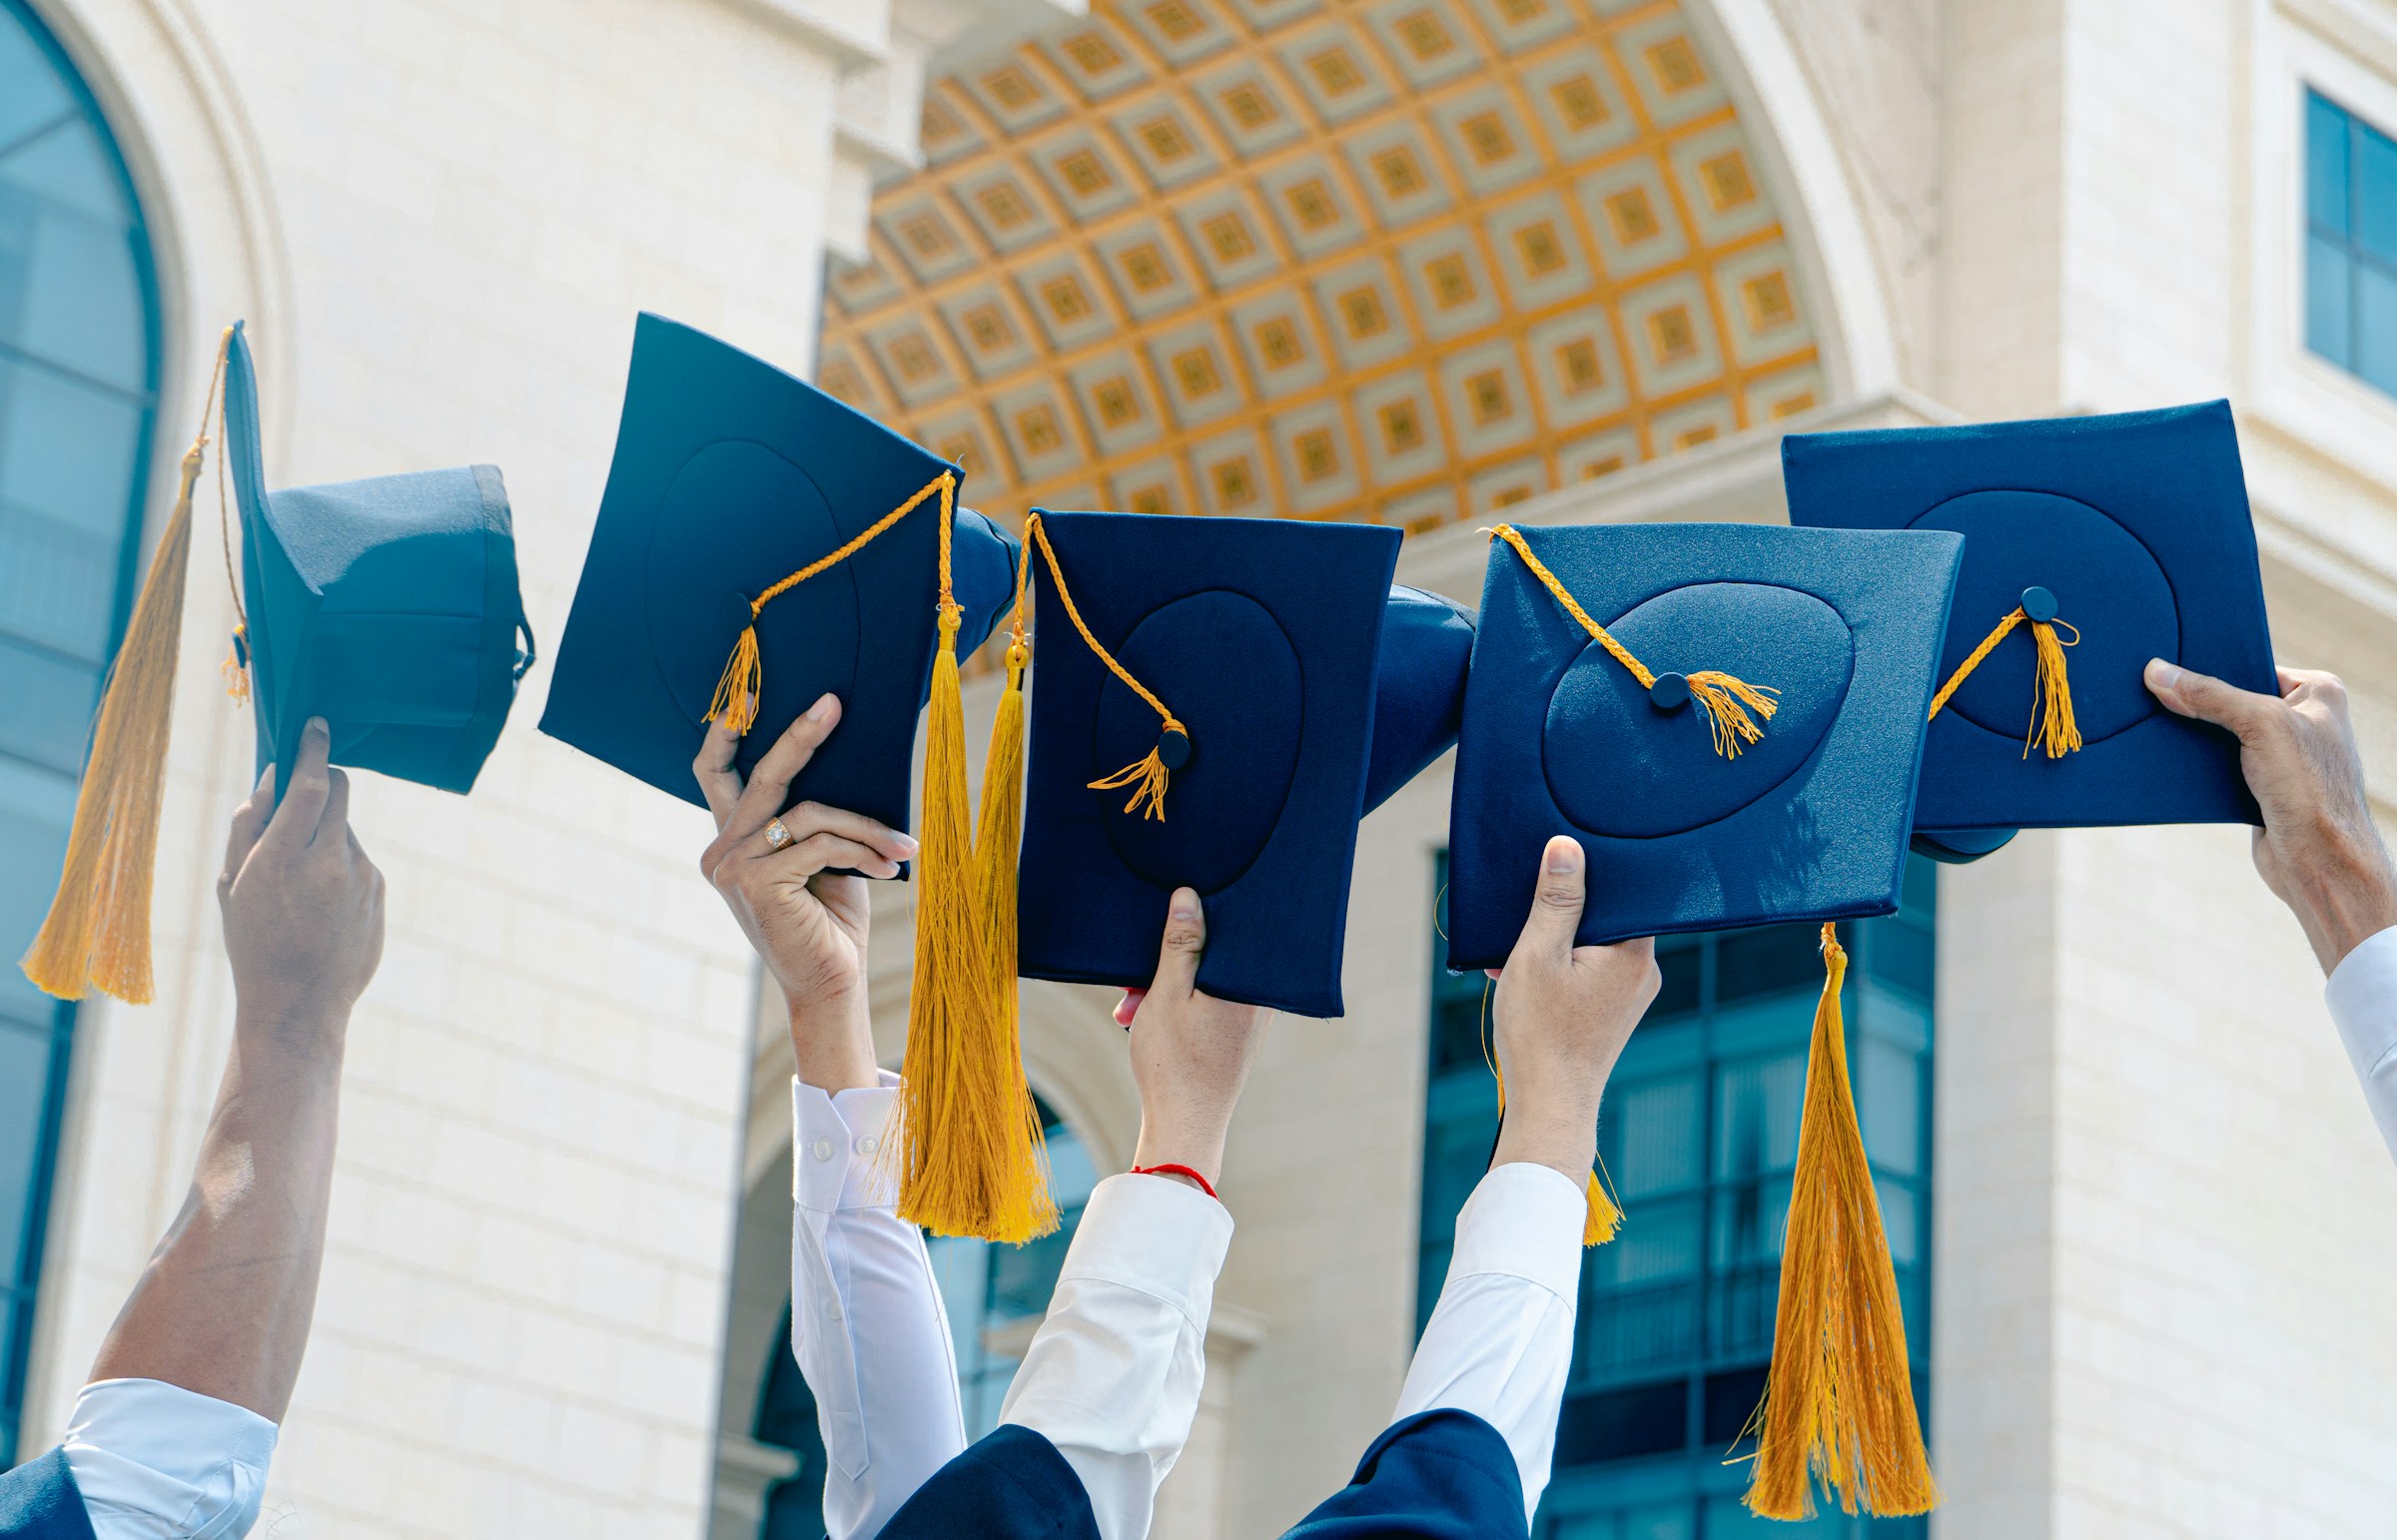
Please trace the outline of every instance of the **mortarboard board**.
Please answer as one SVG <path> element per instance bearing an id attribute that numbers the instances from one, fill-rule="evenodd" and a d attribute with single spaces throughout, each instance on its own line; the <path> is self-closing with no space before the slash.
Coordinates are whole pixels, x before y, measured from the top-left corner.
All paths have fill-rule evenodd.
<path id="1" fill-rule="evenodd" d="M 1827 977 L 1812 1044 L 1776 1330 L 1751 1506 L 1774 1517 L 1801 1517 L 1808 1503 L 1810 1459 L 1874 1513 L 1923 1512 L 1934 1498 L 1908 1378 L 1902 1317 L 1848 1080 L 1838 998 L 1846 963 L 1830 921 L 1895 912 L 1899 901 L 1928 701 L 1963 540 L 1945 532 L 1817 530 L 1728 523 L 1495 529 L 1467 691 L 1451 811 L 1449 967 L 1503 965 L 1532 907 L 1545 840 L 1571 835 L 1588 856 L 1580 944 L 1789 920 L 1823 920 Z M 1585 1242 L 1609 1239 L 1617 1216 L 1592 1174 Z"/>
<path id="2" fill-rule="evenodd" d="M 242 526 L 243 655 L 256 719 L 259 766 L 292 764 L 308 718 L 324 716 L 332 733 L 331 762 L 460 793 L 468 792 L 498 736 L 534 648 L 520 600 L 509 505 L 498 468 L 487 464 L 273 491 L 266 488 L 254 366 L 243 327 L 235 324 L 225 373 L 225 458 Z"/>
<path id="3" fill-rule="evenodd" d="M 826 691 L 843 701 L 841 724 L 789 786 L 785 807 L 804 799 L 857 812 L 904 831 L 918 715 L 928 702 L 913 980 L 898 1130 L 887 1143 L 898 1168 L 898 1212 L 938 1232 L 1020 1242 L 1055 1227 L 1038 1117 L 1021 1068 L 1012 974 L 994 959 L 1013 922 L 997 913 L 986 861 L 979 861 L 967 793 L 959 656 L 980 643 L 1016 591 L 1016 544 L 983 515 L 955 507 L 960 469 L 792 376 L 700 332 L 644 313 L 638 321 L 614 459 L 556 663 L 542 730 L 687 801 L 703 801 L 690 767 L 708 720 L 744 735 L 735 760 L 744 777 L 789 723 Z M 991 810 L 1012 802 L 1004 737 L 1022 730 L 1002 709 L 984 795 Z M 985 838 L 993 862 L 1004 848 L 1012 877 L 1013 838 Z"/>
<path id="4" fill-rule="evenodd" d="M 1998 846 L 2013 828 L 2258 821 L 2229 733 L 2166 711 L 2144 688 L 2143 667 L 2154 656 L 2221 677 L 2242 688 L 2277 693 L 2252 525 L 2229 404 L 2216 402 L 2135 413 L 1964 426 L 1792 435 L 1783 441 L 1785 484 L 1793 523 L 1851 529 L 1951 529 L 1967 537 L 1925 755 L 1917 811 L 1918 847 L 1945 860 L 1971 859 Z"/>
<path id="5" fill-rule="evenodd" d="M 646 313 L 638 319 L 615 451 L 588 552 L 557 653 L 541 730 L 688 802 L 704 802 L 691 768 L 727 666 L 746 634 L 753 634 L 757 704 L 735 761 L 744 778 L 784 729 L 824 692 L 841 698 L 842 723 L 791 785 L 786 806 L 806 799 L 864 814 L 905 832 L 918 717 L 930 687 L 938 638 L 940 520 L 962 474 L 952 465 L 804 382 L 705 334 Z M 963 657 L 983 641 L 1013 595 L 1016 544 L 983 514 L 961 508 L 952 514 L 953 593 L 963 608 L 955 651 Z M 774 591 L 786 579 L 853 545 L 904 505 L 912 510 L 806 579 Z M 950 489 L 910 502 L 948 477 Z"/>
<path id="6" fill-rule="evenodd" d="M 88 986 L 136 1004 L 151 1000 L 150 895 L 191 536 L 191 501 L 214 423 L 243 532 L 235 656 L 227 662 L 235 693 L 254 703 L 259 764 L 293 765 L 307 719 L 328 719 L 334 762 L 462 793 L 470 789 L 502 726 L 533 647 L 519 595 L 509 510 L 499 471 L 490 466 L 395 475 L 273 492 L 265 486 L 255 368 L 241 323 L 224 332 L 197 438 L 182 460 L 179 491 L 112 670 L 93 736 L 57 899 L 23 966 L 29 978 L 51 994 L 79 1000 Z"/>
<path id="7" fill-rule="evenodd" d="M 1376 526 L 1267 519 L 1172 519 L 1140 514 L 1038 511 L 1028 526 L 1028 560 L 1044 642 L 1035 668 L 1020 897 L 1020 973 L 1026 977 L 1133 987 L 1149 982 L 1172 890 L 1190 885 L 1206 901 L 1209 935 L 1198 985 L 1214 997 L 1314 1016 L 1338 1016 L 1346 903 L 1358 818 L 1440 754 L 1453 738 L 1472 631 L 1470 614 L 1442 598 L 1391 583 L 1399 532 Z"/>

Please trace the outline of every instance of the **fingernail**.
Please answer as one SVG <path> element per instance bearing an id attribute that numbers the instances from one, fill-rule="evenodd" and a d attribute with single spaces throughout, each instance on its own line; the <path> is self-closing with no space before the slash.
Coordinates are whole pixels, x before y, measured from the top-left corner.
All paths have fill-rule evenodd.
<path id="1" fill-rule="evenodd" d="M 1195 892 L 1187 889 L 1176 890 L 1170 902 L 1170 917 L 1177 921 L 1197 921 L 1200 914 L 1200 907 Z"/>
<path id="2" fill-rule="evenodd" d="M 2150 658 L 2145 670 L 2146 679 L 2153 688 L 2170 689 L 2178 686 L 2183 672 L 2178 666 L 2160 658 Z"/>
<path id="3" fill-rule="evenodd" d="M 328 720 L 320 715 L 309 718 L 305 726 L 305 731 L 329 735 L 330 731 Z"/>
<path id="4" fill-rule="evenodd" d="M 1546 870 L 1555 874 L 1568 874 L 1581 870 L 1582 852 L 1577 842 L 1569 838 L 1560 838 L 1551 841 L 1546 852 Z"/>
<path id="5" fill-rule="evenodd" d="M 893 843 L 900 847 L 907 856 L 912 858 L 920 849 L 919 841 L 913 837 L 902 833 L 894 832 L 891 836 Z"/>
<path id="6" fill-rule="evenodd" d="M 805 713 L 806 718 L 812 722 L 821 722 L 829 716 L 836 704 L 835 696 L 828 692 L 820 697 Z"/>

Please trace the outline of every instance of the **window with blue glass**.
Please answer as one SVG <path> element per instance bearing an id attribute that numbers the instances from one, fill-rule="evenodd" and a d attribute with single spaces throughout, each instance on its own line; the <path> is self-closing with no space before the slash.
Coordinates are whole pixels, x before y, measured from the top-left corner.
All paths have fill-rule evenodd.
<path id="1" fill-rule="evenodd" d="M 2306 336 L 2308 349 L 2387 392 L 2397 395 L 2397 140 L 2322 95 L 2308 91 L 2306 99 Z"/>
<path id="2" fill-rule="evenodd" d="M 1761 1396 L 1774 1326 L 1780 1255 L 1813 1019 L 1823 980 L 1816 925 L 1796 925 L 1660 939 L 1661 992 L 1611 1077 L 1601 1114 L 1598 1151 L 1626 1215 L 1616 1240 L 1585 1252 L 1574 1355 L 1558 1431 L 1554 1474 L 1534 1530 L 1540 1540 L 1711 1540 L 1764 1535 L 1822 1540 L 1920 1540 L 1924 1519 L 1866 1520 L 1831 1512 L 1805 1524 L 1770 1523 L 1746 1513 L 1742 1429 Z M 1935 867 L 1914 859 L 1899 915 L 1840 927 L 1852 960 L 1843 1002 L 1861 1120 L 1903 1297 L 1920 1404 L 1927 1404 Z M 1485 1062 L 1486 980 L 1435 972 L 1417 1316 L 1420 1331 L 1444 1278 L 1457 1211 L 1485 1168 L 1495 1131 L 1495 1087 Z"/>
<path id="3" fill-rule="evenodd" d="M 88 728 L 105 666 L 130 603 L 155 386 L 156 309 L 148 247 L 132 185 L 102 115 L 61 49 L 20 0 L 0 0 L 0 1467 L 14 1456 L 73 1013 L 34 990 L 14 966 L 37 930 L 59 872 Z"/>
<path id="4" fill-rule="evenodd" d="M 970 1443 L 994 1431 L 1008 1386 L 1034 1331 L 1045 1316 L 1077 1224 L 1097 1180 L 1096 1165 L 1083 1142 L 1044 1104 L 1039 1104 L 1050 1161 L 1052 1190 L 1061 1210 L 1061 1224 L 1052 1234 L 1017 1247 L 966 1237 L 928 1237 L 930 1258 L 951 1326 L 959 1373 L 966 1437 Z M 753 1437 L 797 1453 L 802 1466 L 771 1491 L 759 1540 L 816 1540 L 823 1532 L 822 1502 L 826 1463 L 812 1399 L 790 1351 L 787 1309 L 766 1377 Z"/>

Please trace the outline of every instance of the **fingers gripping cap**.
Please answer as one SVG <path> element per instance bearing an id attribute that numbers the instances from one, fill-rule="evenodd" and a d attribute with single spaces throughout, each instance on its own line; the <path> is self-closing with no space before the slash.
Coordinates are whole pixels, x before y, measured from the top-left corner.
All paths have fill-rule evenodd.
<path id="1" fill-rule="evenodd" d="M 731 658 L 744 652 L 755 669 L 735 692 L 757 701 L 735 762 L 745 776 L 788 725 L 827 691 L 843 702 L 842 724 L 794 781 L 787 797 L 855 810 L 905 831 L 916 728 L 940 642 L 941 523 L 961 476 L 955 467 L 796 378 L 699 332 L 647 314 L 638 320 L 614 459 L 558 656 L 542 730 L 691 803 L 703 800 L 690 769 Z M 983 514 L 960 508 L 953 513 L 948 554 L 961 657 L 984 641 L 1013 596 L 1017 543 Z"/>
<path id="2" fill-rule="evenodd" d="M 1967 537 L 1923 769 L 1917 824 L 1932 854 L 1954 861 L 1988 853 L 2014 827 L 2257 821 L 2229 734 L 2165 711 L 2143 687 L 2145 662 L 2159 656 L 2258 692 L 2276 688 L 2253 532 L 2230 409 L 2219 401 L 2146 412 L 1962 426 L 1789 436 L 1783 443 L 1785 484 L 1793 523 L 1831 528 L 1952 530 Z"/>
<path id="3" fill-rule="evenodd" d="M 1452 735 L 1472 633 L 1470 614 L 1445 600 L 1390 583 L 1400 540 L 1396 530 L 1364 525 L 1041 510 L 1037 519 L 1057 563 L 1031 562 L 1037 621 L 1021 897 L 1021 972 L 1028 977 L 1131 986 L 1150 982 L 1171 892 L 1187 884 L 1206 902 L 1208 938 L 1198 986 L 1214 997 L 1318 1016 L 1338 1015 L 1346 900 L 1359 817 L 1444 751 Z M 1145 797 L 1127 806 L 1125 787 L 1095 786 L 1158 748 L 1167 713 L 1188 744 L 1154 817 Z M 1090 638 L 1085 642 L 1065 610 L 1069 595 Z"/>
<path id="4" fill-rule="evenodd" d="M 1468 684 L 1451 812 L 1450 967 L 1485 968 L 1504 962 L 1530 909 L 1541 848 L 1554 833 L 1574 834 L 1589 856 L 1588 895 L 1578 939 L 1585 944 L 1682 931 L 1891 913 L 1898 903 L 1923 724 L 1961 540 L 1952 534 L 1857 534 L 1723 523 L 1520 529 L 1521 547 L 1493 540 Z M 1741 681 L 1775 705 L 1768 725 L 1726 757 L 1721 716 L 1710 722 L 1694 696 L 1702 672 Z M 1521 556 L 1526 547 L 1615 645 L 1595 638 Z M 1641 661 L 1645 683 L 1618 654 Z"/>

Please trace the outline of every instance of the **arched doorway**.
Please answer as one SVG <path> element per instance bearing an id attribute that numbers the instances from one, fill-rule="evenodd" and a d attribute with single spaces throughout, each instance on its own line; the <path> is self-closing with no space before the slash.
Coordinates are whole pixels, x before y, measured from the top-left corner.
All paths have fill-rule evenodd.
<path id="1" fill-rule="evenodd" d="M 1827 394 L 1815 321 L 1775 198 L 1720 65 L 1674 0 L 1107 0 L 1084 23 L 928 83 L 922 123 L 927 167 L 876 193 L 870 261 L 831 278 L 820 377 L 827 388 L 968 466 L 977 505 L 1017 515 L 1029 505 L 1361 518 L 1427 529 L 1817 405 Z"/>
<path id="2" fill-rule="evenodd" d="M 74 1011 L 36 992 L 13 965 L 37 930 L 59 872 L 91 715 L 132 595 L 157 384 L 158 306 L 148 238 L 133 184 L 107 123 L 65 52 L 21 0 L 0 0 L 0 950 L 10 965 L 0 970 L 0 1466 L 15 1450 Z"/>

